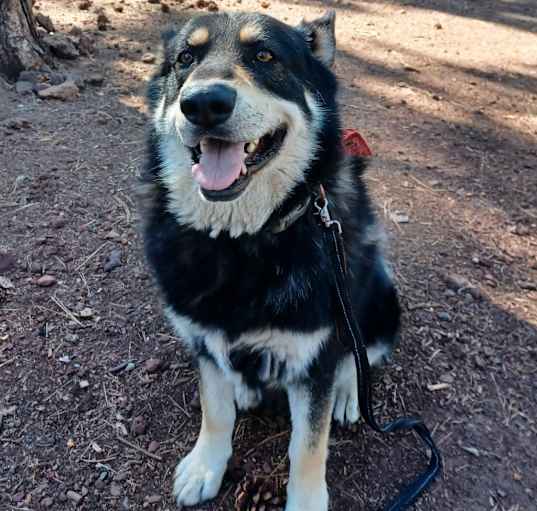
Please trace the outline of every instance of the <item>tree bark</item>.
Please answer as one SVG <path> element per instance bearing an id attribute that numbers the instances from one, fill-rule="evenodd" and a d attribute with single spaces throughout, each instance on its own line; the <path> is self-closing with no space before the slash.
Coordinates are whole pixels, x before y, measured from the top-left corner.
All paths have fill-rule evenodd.
<path id="1" fill-rule="evenodd" d="M 0 74 L 12 81 L 16 80 L 21 71 L 29 69 L 38 69 L 51 62 L 49 55 L 40 43 L 32 10 L 32 0 L 0 0 Z"/>

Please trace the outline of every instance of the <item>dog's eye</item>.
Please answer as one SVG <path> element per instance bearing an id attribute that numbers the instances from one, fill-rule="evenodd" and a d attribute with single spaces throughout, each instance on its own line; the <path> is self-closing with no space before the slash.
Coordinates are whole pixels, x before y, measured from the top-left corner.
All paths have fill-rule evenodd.
<path id="1" fill-rule="evenodd" d="M 265 63 L 269 62 L 273 59 L 273 55 L 270 51 L 266 50 L 262 50 L 257 53 L 256 58 L 259 61 Z"/>
<path id="2" fill-rule="evenodd" d="M 185 66 L 189 66 L 194 60 L 194 56 L 193 55 L 190 51 L 186 50 L 179 55 L 178 60 L 179 63 Z"/>

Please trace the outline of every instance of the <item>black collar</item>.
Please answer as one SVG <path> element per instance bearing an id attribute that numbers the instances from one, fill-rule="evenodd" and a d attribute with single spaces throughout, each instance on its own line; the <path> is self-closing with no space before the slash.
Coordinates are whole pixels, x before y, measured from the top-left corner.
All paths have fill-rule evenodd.
<path id="1" fill-rule="evenodd" d="M 305 214 L 311 202 L 311 196 L 307 194 L 303 201 L 302 201 L 295 207 L 285 215 L 282 217 L 274 219 L 272 222 L 269 222 L 268 229 L 272 234 L 278 234 L 286 230 Z"/>

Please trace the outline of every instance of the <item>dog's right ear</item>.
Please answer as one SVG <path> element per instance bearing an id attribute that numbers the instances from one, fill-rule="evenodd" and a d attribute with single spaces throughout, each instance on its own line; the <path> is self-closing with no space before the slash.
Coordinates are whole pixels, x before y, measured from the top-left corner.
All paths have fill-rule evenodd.
<path id="1" fill-rule="evenodd" d="M 335 19 L 336 15 L 334 10 L 328 10 L 323 16 L 312 21 L 302 21 L 297 28 L 303 35 L 314 56 L 329 68 L 334 64 L 336 46 L 335 29 Z"/>

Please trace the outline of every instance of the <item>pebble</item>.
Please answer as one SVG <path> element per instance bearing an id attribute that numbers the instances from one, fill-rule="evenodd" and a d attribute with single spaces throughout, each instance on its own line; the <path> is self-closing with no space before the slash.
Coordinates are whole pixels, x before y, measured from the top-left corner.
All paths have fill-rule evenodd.
<path id="1" fill-rule="evenodd" d="M 0 276 L 0 288 L 7 290 L 10 289 L 14 289 L 15 287 L 11 280 L 6 277 L 4 277 Z"/>
<path id="2" fill-rule="evenodd" d="M 66 36 L 58 33 L 46 36 L 42 39 L 45 44 L 48 45 L 54 55 L 60 58 L 68 60 L 74 60 L 80 56 L 79 52 L 72 41 Z"/>
<path id="3" fill-rule="evenodd" d="M 137 416 L 133 418 L 131 425 L 131 433 L 137 436 L 145 433 L 147 428 L 147 424 L 145 418 L 142 416 Z"/>
<path id="4" fill-rule="evenodd" d="M 71 500 L 77 504 L 82 500 L 83 496 L 76 492 L 72 490 L 68 490 L 66 493 L 67 498 L 70 500 Z"/>
<path id="5" fill-rule="evenodd" d="M 121 266 L 121 254 L 122 256 L 121 250 L 117 249 L 114 249 L 110 254 L 104 264 L 103 268 L 105 272 L 110 272 L 114 269 Z"/>
<path id="6" fill-rule="evenodd" d="M 3 125 L 7 128 L 13 130 L 17 130 L 26 129 L 31 127 L 31 122 L 28 120 L 23 118 L 17 117 L 13 118 L 10 118 L 5 121 L 4 121 Z"/>
<path id="7" fill-rule="evenodd" d="M 445 373 L 440 376 L 440 381 L 446 383 L 452 383 L 454 382 L 454 378 L 452 374 L 450 373 Z"/>
<path id="8" fill-rule="evenodd" d="M 37 13 L 35 17 L 36 22 L 48 32 L 55 32 L 55 28 L 53 23 L 50 17 L 45 15 L 41 13 Z"/>
<path id="9" fill-rule="evenodd" d="M 104 12 L 100 12 L 97 17 L 97 27 L 99 31 L 107 31 L 110 20 L 109 19 Z"/>
<path id="10" fill-rule="evenodd" d="M 43 508 L 48 508 L 52 506 L 54 502 L 53 498 L 51 497 L 46 497 L 42 499 L 40 503 Z"/>
<path id="11" fill-rule="evenodd" d="M 267 1 L 262 1 L 261 3 L 261 7 L 265 9 L 268 9 L 270 7 L 270 3 Z"/>
<path id="12" fill-rule="evenodd" d="M 85 388 L 89 387 L 90 384 L 88 380 L 80 380 L 79 385 L 81 389 L 85 389 Z"/>
<path id="13" fill-rule="evenodd" d="M 160 495 L 152 495 L 144 497 L 145 502 L 149 504 L 153 504 L 161 502 L 162 498 L 162 496 Z"/>
<path id="14" fill-rule="evenodd" d="M 169 13 L 170 12 L 170 8 L 168 4 L 164 3 L 161 3 L 161 11 L 165 13 Z"/>
<path id="15" fill-rule="evenodd" d="M 104 80 L 104 75 L 100 73 L 92 73 L 87 76 L 85 80 L 87 84 L 94 86 L 100 86 L 103 84 Z"/>
<path id="16" fill-rule="evenodd" d="M 77 4 L 78 9 L 81 10 L 89 10 L 92 4 L 91 0 L 83 0 Z"/>
<path id="17" fill-rule="evenodd" d="M 155 453 L 160 447 L 160 443 L 154 440 L 150 442 L 147 450 L 151 453 Z"/>
<path id="18" fill-rule="evenodd" d="M 457 291 L 463 288 L 470 288 L 471 286 L 468 280 L 464 277 L 460 275 L 456 274 L 451 274 L 446 276 L 445 275 L 445 279 L 447 286 L 455 291 Z"/>
<path id="19" fill-rule="evenodd" d="M 79 89 L 75 83 L 70 80 L 68 80 L 63 83 L 59 85 L 52 86 L 38 92 L 38 96 L 43 99 L 56 99 L 64 101 L 74 99 L 78 97 L 79 93 Z"/>
<path id="20" fill-rule="evenodd" d="M 404 224 L 409 223 L 409 216 L 403 212 L 397 211 L 393 211 L 390 215 L 391 220 L 399 224 Z"/>
<path id="21" fill-rule="evenodd" d="M 112 482 L 110 486 L 110 492 L 112 496 L 117 497 L 121 495 L 122 491 L 122 487 L 116 483 L 114 482 Z"/>
<path id="22" fill-rule="evenodd" d="M 15 268 L 16 264 L 16 260 L 14 256 L 11 254 L 7 252 L 0 252 L 0 274 L 5 273 L 6 273 L 10 270 Z"/>
<path id="23" fill-rule="evenodd" d="M 50 287 L 56 284 L 57 282 L 57 278 L 51 275 L 43 275 L 43 276 L 39 278 L 36 282 L 37 285 L 41 287 Z"/>
<path id="24" fill-rule="evenodd" d="M 151 64 L 155 62 L 156 60 L 156 56 L 150 53 L 145 53 L 142 57 L 142 62 L 149 64 Z"/>
<path id="25" fill-rule="evenodd" d="M 441 311 L 442 312 L 438 312 L 437 317 L 442 321 L 450 321 L 451 319 L 451 317 L 449 313 Z"/>
<path id="26" fill-rule="evenodd" d="M 150 358 L 144 363 L 144 367 L 147 372 L 149 373 L 153 373 L 159 370 L 162 365 L 162 360 L 155 358 Z"/>
<path id="27" fill-rule="evenodd" d="M 89 319 L 93 318 L 94 314 L 94 312 L 91 308 L 87 307 L 85 307 L 78 313 L 78 317 L 82 319 Z"/>
<path id="28" fill-rule="evenodd" d="M 220 9 L 219 8 L 215 1 L 210 1 L 207 7 L 208 11 L 211 12 L 216 12 Z"/>

